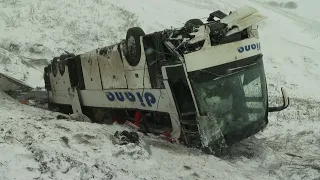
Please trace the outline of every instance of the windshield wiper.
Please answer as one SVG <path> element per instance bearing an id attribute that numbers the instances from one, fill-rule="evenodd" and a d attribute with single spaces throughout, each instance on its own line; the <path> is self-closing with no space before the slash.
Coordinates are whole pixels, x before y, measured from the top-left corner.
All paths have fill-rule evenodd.
<path id="1" fill-rule="evenodd" d="M 204 70 L 198 70 L 201 72 L 206 74 L 213 75 L 218 77 L 222 77 L 224 75 L 221 75 L 214 73 Z"/>
<path id="2" fill-rule="evenodd" d="M 252 64 L 241 66 L 235 68 L 231 68 L 227 70 L 229 71 L 237 71 L 238 72 L 245 68 L 253 66 L 257 64 L 258 63 L 252 63 Z"/>

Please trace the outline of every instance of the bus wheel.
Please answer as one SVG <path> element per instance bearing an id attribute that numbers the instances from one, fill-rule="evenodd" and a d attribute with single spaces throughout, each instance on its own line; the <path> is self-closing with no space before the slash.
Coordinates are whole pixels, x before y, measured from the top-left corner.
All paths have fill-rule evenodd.
<path id="1" fill-rule="evenodd" d="M 196 27 L 203 25 L 205 24 L 199 19 L 191 19 L 187 21 L 184 26 L 185 26 L 186 29 L 190 32 L 192 32 L 193 28 Z"/>
<path id="2" fill-rule="evenodd" d="M 128 29 L 126 37 L 126 51 L 125 56 L 129 65 L 131 66 L 135 66 L 139 64 L 141 54 L 141 50 L 140 37 L 145 35 L 144 31 L 139 27 L 134 27 L 129 29 Z"/>

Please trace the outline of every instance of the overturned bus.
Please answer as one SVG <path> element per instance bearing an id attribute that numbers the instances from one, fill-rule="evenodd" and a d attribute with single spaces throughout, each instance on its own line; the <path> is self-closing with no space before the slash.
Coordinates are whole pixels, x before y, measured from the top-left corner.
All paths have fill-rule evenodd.
<path id="1" fill-rule="evenodd" d="M 172 140 L 178 140 L 188 146 L 201 148 L 209 152 L 217 152 L 226 147 L 242 140 L 262 130 L 268 124 L 268 113 L 285 109 L 289 104 L 289 100 L 283 88 L 283 105 L 278 107 L 269 107 L 267 87 L 257 23 L 267 18 L 251 7 L 245 6 L 227 15 L 220 11 L 212 12 L 204 24 L 200 19 L 192 19 L 186 22 L 184 27 L 145 34 L 141 28 L 137 27 L 130 28 L 127 32 L 126 39 L 116 44 L 98 49 L 82 54 L 76 55 L 68 53 L 55 58 L 44 70 L 45 87 L 48 92 L 50 107 L 64 113 L 76 112 L 85 114 L 97 123 L 112 123 L 114 118 L 123 122 L 128 121 L 137 126 L 140 132 L 160 135 L 165 134 Z M 137 119 L 137 114 L 144 117 L 142 122 Z"/>

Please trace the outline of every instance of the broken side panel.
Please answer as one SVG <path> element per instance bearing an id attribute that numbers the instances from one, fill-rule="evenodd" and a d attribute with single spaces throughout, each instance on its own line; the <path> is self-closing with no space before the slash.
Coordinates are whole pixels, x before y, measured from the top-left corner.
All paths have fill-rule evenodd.
<path id="1" fill-rule="evenodd" d="M 52 75 L 54 74 L 52 73 L 49 74 L 50 78 L 51 79 L 49 79 L 52 84 L 54 90 L 56 91 L 69 90 L 67 89 L 71 86 L 70 83 L 69 74 L 69 70 L 66 66 L 66 64 L 64 60 L 57 59 L 59 60 L 57 64 L 51 64 L 53 65 L 51 66 L 56 65 L 57 71 L 56 76 Z"/>
<path id="2" fill-rule="evenodd" d="M 105 48 L 99 49 L 97 54 L 96 55 L 98 58 L 99 65 L 101 77 L 101 80 L 103 89 L 128 88 L 127 83 L 125 75 L 125 71 L 122 60 L 121 61 L 121 56 L 116 45 L 112 46 L 106 47 Z"/>
<path id="3" fill-rule="evenodd" d="M 248 6 L 243 6 L 232 13 L 228 16 L 220 20 L 220 22 L 227 25 L 229 29 L 229 30 L 226 35 L 227 36 L 240 32 L 245 29 L 262 21 L 266 19 L 267 17 L 261 14 L 258 13 L 260 12 L 256 9 L 252 7 Z M 236 27 L 238 28 L 233 28 Z"/>
<path id="4" fill-rule="evenodd" d="M 85 89 L 85 85 L 84 80 L 82 68 L 80 55 L 77 55 L 77 56 L 70 58 L 67 59 L 67 63 L 69 75 L 70 83 L 71 87 L 77 87 L 77 89 L 83 90 Z"/>
<path id="5" fill-rule="evenodd" d="M 83 73 L 84 83 L 87 90 L 102 90 L 102 86 L 101 82 L 99 64 L 98 57 L 95 52 L 91 51 L 93 52 L 86 53 L 80 56 L 81 60 L 82 69 Z"/>
<path id="6" fill-rule="evenodd" d="M 74 88 L 69 88 L 69 91 L 68 92 L 72 107 L 73 113 L 82 113 L 82 110 L 80 101 L 79 97 L 78 90 L 77 90 Z"/>

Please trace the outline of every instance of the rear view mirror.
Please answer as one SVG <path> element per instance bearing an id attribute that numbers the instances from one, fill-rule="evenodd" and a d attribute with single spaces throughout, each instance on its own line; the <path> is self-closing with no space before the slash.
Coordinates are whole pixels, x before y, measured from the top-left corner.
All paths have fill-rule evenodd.
<path id="1" fill-rule="evenodd" d="M 282 106 L 274 107 L 269 107 L 268 112 L 274 112 L 281 111 L 285 109 L 289 106 L 289 98 L 285 89 L 283 88 L 281 88 L 283 99 L 283 104 Z"/>

